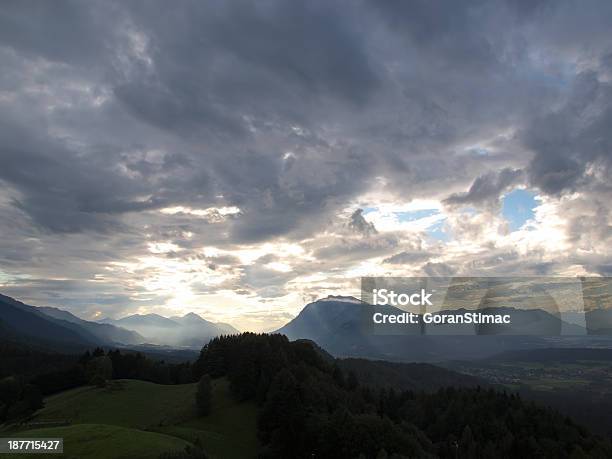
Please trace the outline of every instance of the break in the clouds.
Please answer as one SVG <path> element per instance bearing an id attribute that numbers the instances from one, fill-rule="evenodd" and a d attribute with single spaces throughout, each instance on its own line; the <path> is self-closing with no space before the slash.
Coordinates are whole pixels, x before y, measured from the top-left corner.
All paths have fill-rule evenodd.
<path id="1" fill-rule="evenodd" d="M 355 293 L 359 275 L 611 274 L 612 140 L 612 4 L 607 1 L 350 2 L 341 0 L 298 2 L 2 2 L 0 14 L 0 291 L 37 304 L 64 306 L 86 318 L 150 311 L 173 314 L 191 310 L 244 329 L 270 330 L 285 322 L 305 301 L 325 295 Z"/>

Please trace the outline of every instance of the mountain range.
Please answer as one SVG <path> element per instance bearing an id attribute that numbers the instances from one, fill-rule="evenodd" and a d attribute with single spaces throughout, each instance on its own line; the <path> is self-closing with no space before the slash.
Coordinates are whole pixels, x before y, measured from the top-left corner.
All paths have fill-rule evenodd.
<path id="1" fill-rule="evenodd" d="M 194 313 L 189 313 L 185 315 L 167 318 L 157 314 L 150 314 L 142 315 L 138 314 L 132 315 L 116 320 L 108 318 L 97 321 L 102 324 L 106 324 L 135 331 L 145 337 L 147 343 L 163 345 L 183 347 L 200 348 L 215 336 L 241 333 L 237 329 L 228 324 L 211 322 Z"/>
<path id="2" fill-rule="evenodd" d="M 31 306 L 4 295 L 0 295 L 0 338 L 25 343 L 35 347 L 63 351 L 74 351 L 97 346 L 124 346 L 128 347 L 141 346 L 146 344 L 153 345 L 184 347 L 199 349 L 212 338 L 219 335 L 240 333 L 228 324 L 210 322 L 193 313 L 180 317 L 166 318 L 155 314 L 133 315 L 117 320 L 107 319 L 97 322 L 84 320 L 64 310 L 56 308 Z"/>
<path id="3" fill-rule="evenodd" d="M 372 315 L 372 306 L 353 297 L 329 296 L 306 305 L 294 319 L 276 331 L 292 339 L 311 339 L 337 357 L 359 357 L 397 361 L 417 361 L 428 362 L 485 358 L 507 351 L 539 348 L 562 345 L 557 335 L 573 338 L 572 345 L 579 338 L 586 347 L 591 345 L 586 329 L 578 325 L 565 322 L 555 315 L 539 309 L 489 308 L 477 311 L 483 313 L 512 314 L 512 326 L 496 326 L 452 325 L 430 327 L 425 329 L 420 325 L 409 326 L 401 324 L 392 325 L 376 330 L 366 324 Z M 378 310 L 392 315 L 405 312 L 393 307 L 387 306 Z M 460 309 L 442 313 L 456 315 L 469 311 Z M 602 311 L 612 318 L 612 310 Z M 557 336 L 557 340 L 552 342 L 547 336 Z M 605 345 L 612 346 L 612 340 L 606 341 Z"/>
<path id="4" fill-rule="evenodd" d="M 307 304 L 295 318 L 275 332 L 286 335 L 291 340 L 305 339 L 313 341 L 336 357 L 355 357 L 394 361 L 433 362 L 484 358 L 508 351 L 566 346 L 570 340 L 573 347 L 612 347 L 612 339 L 605 334 L 608 324 L 612 323 L 612 310 L 598 310 L 586 314 L 586 323 L 595 324 L 601 323 L 604 328 L 596 330 L 590 325 L 588 336 L 586 329 L 578 324 L 565 322 L 561 318 L 542 310 L 525 310 L 510 308 L 484 309 L 478 312 L 512 313 L 512 326 L 479 327 L 467 326 L 443 326 L 428 329 L 400 324 L 378 329 L 366 325 L 372 313 L 371 306 L 352 297 L 331 296 Z M 199 349 L 215 336 L 240 333 L 229 324 L 211 322 L 194 313 L 189 313 L 183 316 L 166 317 L 156 314 L 136 314 L 118 319 L 105 318 L 96 322 L 84 320 L 64 310 L 55 308 L 31 306 L 0 294 L 0 337 L 56 350 L 74 350 L 99 346 L 166 349 Z M 385 312 L 396 314 L 404 311 L 387 306 Z M 445 311 L 449 314 L 462 314 L 465 310 Z"/>
<path id="5" fill-rule="evenodd" d="M 39 307 L 38 310 L 48 316 L 60 320 L 78 325 L 86 330 L 98 340 L 102 342 L 106 342 L 126 344 L 130 345 L 135 344 L 141 344 L 147 341 L 145 338 L 135 331 L 128 329 L 115 326 L 110 324 L 100 323 L 83 320 L 69 312 L 58 308 L 48 307 Z"/>
<path id="6" fill-rule="evenodd" d="M 112 342 L 109 340 L 101 339 L 85 327 L 73 322 L 45 314 L 42 309 L 27 305 L 4 295 L 0 295 L 0 321 L 3 331 L 2 336 L 12 340 L 25 342 L 41 347 L 48 347 L 57 350 L 72 350 Z M 93 324 L 91 328 L 96 328 L 97 324 Z"/>

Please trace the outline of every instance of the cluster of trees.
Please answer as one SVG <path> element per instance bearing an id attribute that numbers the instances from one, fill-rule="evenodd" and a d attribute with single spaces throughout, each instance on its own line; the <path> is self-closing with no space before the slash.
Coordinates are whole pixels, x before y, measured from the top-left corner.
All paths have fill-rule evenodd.
<path id="1" fill-rule="evenodd" d="M 109 350 L 105 352 L 103 348 L 97 348 L 92 351 L 87 351 L 70 365 L 61 365 L 58 369 L 34 376 L 29 382 L 39 387 L 44 396 L 88 384 L 92 384 L 102 387 L 110 379 L 138 379 L 163 384 L 179 384 L 195 382 L 190 363 L 170 363 L 152 360 L 141 353 L 127 352 L 123 353 L 119 350 Z"/>
<path id="2" fill-rule="evenodd" d="M 2 340 L 2 331 L 0 327 L 0 379 L 10 376 L 20 376 L 26 378 L 31 378 L 37 375 L 67 368 L 75 363 L 77 359 L 73 356 L 54 353 L 49 353 L 37 351 L 16 343 Z"/>
<path id="3" fill-rule="evenodd" d="M 97 348 L 77 356 L 45 353 L 9 342 L 0 342 L 0 423 L 22 417 L 43 406 L 42 397 L 88 384 L 105 386 L 107 381 L 113 379 L 139 379 L 162 384 L 178 384 L 191 383 L 195 381 L 190 363 L 169 363 L 152 359 L 139 352 L 122 352 L 118 350 L 107 350 Z"/>
<path id="4" fill-rule="evenodd" d="M 216 338 L 203 348 L 193 367 L 194 376 L 228 377 L 233 394 L 240 400 L 255 400 L 260 406 L 258 433 L 263 446 L 261 457 L 317 457 L 321 458 L 392 457 L 441 457 L 445 458 L 526 457 L 577 458 L 586 457 L 612 457 L 610 442 L 594 436 L 565 417 L 522 400 L 518 395 L 477 388 L 447 388 L 431 393 L 375 388 L 360 384 L 354 376 L 346 373 L 309 343 L 288 341 L 284 336 L 246 333 L 241 335 Z"/>
<path id="5" fill-rule="evenodd" d="M 143 380 L 160 384 L 184 384 L 194 382 L 191 366 L 190 362 L 178 363 L 170 363 L 160 360 L 153 360 L 138 352 L 131 352 L 123 353 L 119 350 L 109 350 L 105 355 L 102 349 L 98 348 L 92 353 L 86 352 L 81 358 L 80 362 L 88 366 L 97 359 L 104 358 L 108 359 L 111 368 L 110 375 L 107 379 L 134 379 Z"/>
<path id="6" fill-rule="evenodd" d="M 43 397 L 39 388 L 33 384 L 29 384 L 22 378 L 10 376 L 0 380 L 0 424 L 6 420 L 26 415 L 42 407 L 43 405 Z"/>

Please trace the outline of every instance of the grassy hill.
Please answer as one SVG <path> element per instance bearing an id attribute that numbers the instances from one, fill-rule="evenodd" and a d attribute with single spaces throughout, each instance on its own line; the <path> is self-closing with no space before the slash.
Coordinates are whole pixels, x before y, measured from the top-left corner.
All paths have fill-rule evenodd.
<path id="1" fill-rule="evenodd" d="M 18 437 L 64 438 L 64 455 L 47 455 L 53 457 L 61 457 L 69 459 L 149 459 L 154 458 L 161 453 L 184 449 L 188 442 L 172 436 L 111 425 L 97 424 L 80 424 L 62 427 L 55 427 L 25 431 L 14 435 Z M 41 457 L 41 454 L 8 454 L 3 456 L 8 459 L 33 458 Z"/>
<path id="2" fill-rule="evenodd" d="M 84 387 L 70 390 L 45 399 L 45 407 L 37 412 L 30 424 L 68 420 L 70 425 L 63 427 L 53 427 L 19 432 L 19 436 L 65 437 L 64 457 L 79 457 L 112 459 L 127 458 L 156 458 L 162 451 L 179 450 L 198 439 L 207 453 L 218 458 L 246 458 L 255 456 L 258 446 L 256 434 L 256 409 L 253 403 L 237 403 L 231 396 L 227 379 L 213 380 L 213 399 L 211 413 L 205 417 L 198 416 L 195 407 L 196 384 L 174 385 L 160 385 L 142 381 L 130 380 L 113 381 L 108 388 Z M 90 451 L 101 451 L 98 456 Z"/>
<path id="3" fill-rule="evenodd" d="M 257 415 L 255 403 L 236 403 L 230 392 L 228 383 L 226 379 L 213 380 L 213 402 L 211 414 L 205 417 L 192 416 L 188 419 L 178 424 L 161 427 L 153 430 L 180 438 L 193 443 L 198 439 L 208 453 L 217 458 L 244 458 L 255 457 L 259 447 L 256 432 L 256 421 Z"/>
<path id="4" fill-rule="evenodd" d="M 169 423 L 175 423 L 195 415 L 194 401 L 196 388 L 195 384 L 177 385 L 161 385 L 135 380 L 119 380 L 111 382 L 108 389 L 88 386 L 67 391 L 50 397 L 45 400 L 45 407 L 36 413 L 34 421 L 67 419 L 76 424 L 91 424 L 89 423 L 116 425 L 144 430 Z"/>

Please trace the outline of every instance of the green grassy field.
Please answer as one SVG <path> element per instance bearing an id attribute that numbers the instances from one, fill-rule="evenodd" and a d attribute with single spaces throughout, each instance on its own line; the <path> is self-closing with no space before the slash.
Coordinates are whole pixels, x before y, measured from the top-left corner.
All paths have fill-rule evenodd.
<path id="1" fill-rule="evenodd" d="M 181 385 L 160 385 L 142 381 L 130 380 L 112 381 L 110 389 L 88 386 L 64 392 L 46 399 L 44 408 L 36 413 L 33 421 L 67 419 L 76 424 L 87 423 L 106 424 L 122 426 L 145 430 L 155 426 L 173 424 L 195 416 L 194 402 L 196 389 L 195 384 Z"/>
<path id="2" fill-rule="evenodd" d="M 8 459 L 51 457 L 61 457 L 69 459 L 149 459 L 154 458 L 164 452 L 184 449 L 188 442 L 172 436 L 122 427 L 102 424 L 80 424 L 70 426 L 28 430 L 14 435 L 18 437 L 64 438 L 64 454 L 47 455 L 43 454 L 8 454 L 2 456 Z"/>
<path id="3" fill-rule="evenodd" d="M 163 451 L 183 448 L 197 439 L 208 454 L 219 459 L 247 458 L 256 456 L 258 445 L 256 434 L 256 406 L 251 403 L 237 403 L 230 394 L 228 382 L 224 379 L 213 380 L 213 399 L 211 413 L 204 417 L 198 416 L 195 407 L 196 384 L 176 385 L 160 385 L 141 381 L 129 380 L 114 381 L 110 388 L 83 387 L 58 394 L 46 399 L 44 408 L 37 412 L 31 422 L 69 421 L 69 426 L 19 431 L 18 436 L 65 437 L 64 456 L 56 455 L 52 457 L 109 459 L 138 458 L 155 458 Z"/>
<path id="4" fill-rule="evenodd" d="M 223 379 L 213 381 L 213 403 L 210 415 L 205 417 L 192 416 L 177 425 L 165 426 L 155 430 L 159 432 L 178 437 L 193 442 L 198 438 L 206 451 L 215 457 L 222 458 L 244 458 L 255 457 L 258 449 L 258 443 L 256 435 L 256 407 L 254 403 L 236 403 L 230 394 L 228 382 Z"/>

